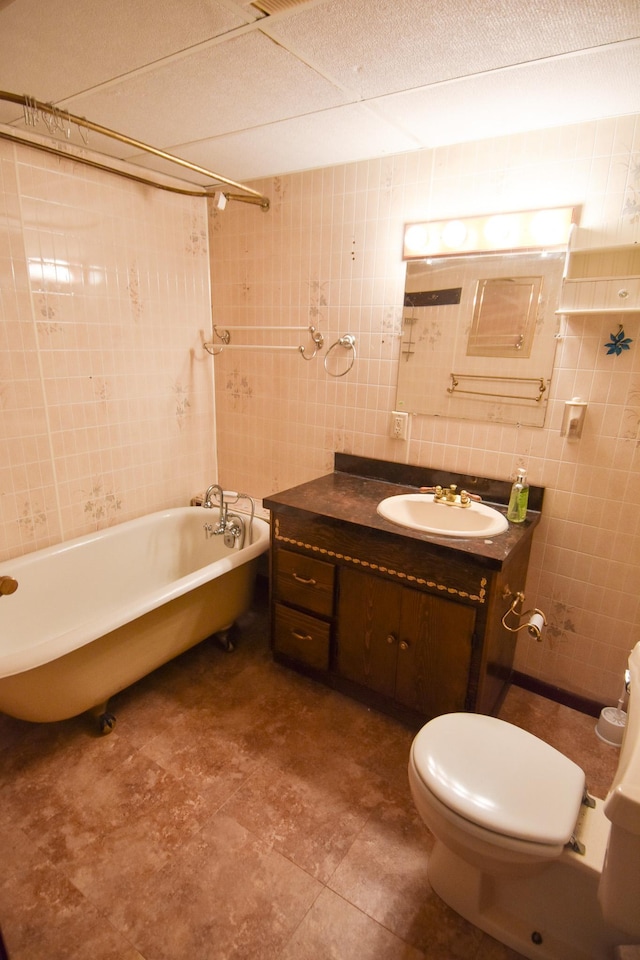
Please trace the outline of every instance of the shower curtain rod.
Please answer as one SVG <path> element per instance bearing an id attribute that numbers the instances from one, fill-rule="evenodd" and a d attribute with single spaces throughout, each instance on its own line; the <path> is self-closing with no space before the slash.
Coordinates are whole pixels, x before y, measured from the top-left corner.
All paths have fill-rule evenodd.
<path id="1" fill-rule="evenodd" d="M 140 182 L 173 192 L 196 196 L 211 197 L 211 191 L 223 184 L 242 191 L 242 194 L 224 192 L 226 199 L 259 205 L 265 211 L 269 210 L 270 202 L 268 198 L 251 188 L 207 169 L 111 129 L 70 113 L 51 104 L 42 102 L 32 97 L 0 90 L 0 100 L 22 105 L 27 123 L 30 112 L 34 124 L 37 112 L 50 114 L 55 118 L 57 123 L 64 122 L 88 129 L 158 157 L 215 180 L 216 184 L 197 190 L 192 190 L 164 185 L 145 177 L 121 171 L 108 165 L 81 156 L 73 157 L 78 161 Z M 18 132 L 14 135 L 0 131 L 0 137 L 5 139 L 23 143 L 27 142 L 32 146 L 56 154 L 61 153 L 58 149 L 38 144 L 20 137 Z"/>

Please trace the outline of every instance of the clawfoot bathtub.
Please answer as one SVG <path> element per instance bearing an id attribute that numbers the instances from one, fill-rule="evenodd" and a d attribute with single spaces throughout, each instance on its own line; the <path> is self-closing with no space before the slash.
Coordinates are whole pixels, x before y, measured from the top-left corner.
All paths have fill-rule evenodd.
<path id="1" fill-rule="evenodd" d="M 184 507 L 161 511 L 0 564 L 0 579 L 7 577 L 19 585 L 10 594 L 0 596 L 0 711 L 14 717 L 35 722 L 59 721 L 89 710 L 101 717 L 102 728 L 108 730 L 113 720 L 106 710 L 108 698 L 214 633 L 227 630 L 250 605 L 259 556 L 268 549 L 268 523 L 256 517 L 242 548 L 227 546 L 224 536 L 211 536 L 211 512 L 201 507 Z"/>

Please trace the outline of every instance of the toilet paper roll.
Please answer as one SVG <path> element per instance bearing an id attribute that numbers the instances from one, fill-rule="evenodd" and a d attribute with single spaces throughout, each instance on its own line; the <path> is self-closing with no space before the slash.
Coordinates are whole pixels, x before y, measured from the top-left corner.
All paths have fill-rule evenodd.
<path id="1" fill-rule="evenodd" d="M 529 635 L 537 639 L 540 639 L 542 630 L 545 624 L 545 617 L 540 613 L 536 612 L 529 618 L 528 625 L 528 631 Z"/>

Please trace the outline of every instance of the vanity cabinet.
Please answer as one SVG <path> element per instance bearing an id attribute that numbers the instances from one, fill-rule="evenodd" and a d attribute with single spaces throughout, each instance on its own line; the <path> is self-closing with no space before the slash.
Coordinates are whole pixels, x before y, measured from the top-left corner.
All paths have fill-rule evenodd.
<path id="1" fill-rule="evenodd" d="M 419 722 L 445 712 L 467 710 L 493 714 L 498 708 L 510 680 L 516 636 L 505 628 L 501 620 L 518 591 L 524 591 L 532 534 L 540 515 L 536 513 L 493 540 L 463 541 L 409 534 L 377 515 L 376 506 L 385 497 L 405 489 L 388 482 L 336 473 L 264 499 L 271 512 L 270 582 L 271 586 L 271 642 L 274 659 L 399 718 Z M 424 483 L 441 482 L 441 477 L 431 477 Z M 508 497 L 510 483 L 504 483 L 504 497 Z"/>

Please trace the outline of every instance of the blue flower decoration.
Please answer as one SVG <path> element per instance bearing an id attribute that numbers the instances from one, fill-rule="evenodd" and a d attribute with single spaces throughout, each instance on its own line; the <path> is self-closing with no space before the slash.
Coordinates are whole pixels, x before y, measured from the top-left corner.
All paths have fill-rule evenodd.
<path id="1" fill-rule="evenodd" d="M 604 344 L 607 351 L 607 355 L 620 355 L 623 350 L 629 350 L 632 339 L 626 337 L 621 325 L 617 334 L 610 334 L 610 341 Z"/>

